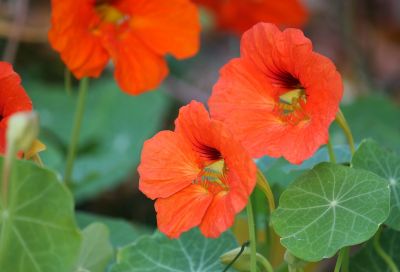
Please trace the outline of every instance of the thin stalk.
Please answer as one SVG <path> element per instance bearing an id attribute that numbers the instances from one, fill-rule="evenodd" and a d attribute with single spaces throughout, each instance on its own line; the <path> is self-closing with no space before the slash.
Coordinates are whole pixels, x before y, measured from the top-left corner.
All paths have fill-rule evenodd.
<path id="1" fill-rule="evenodd" d="M 375 250 L 380 257 L 381 257 L 392 272 L 399 272 L 399 270 L 393 260 L 384 250 L 381 246 L 380 243 L 380 239 L 382 231 L 382 227 L 380 227 L 373 239 L 373 245 Z"/>
<path id="2" fill-rule="evenodd" d="M 72 95 L 72 75 L 69 69 L 66 66 L 64 76 L 65 89 L 68 95 Z"/>
<path id="3" fill-rule="evenodd" d="M 258 262 L 262 265 L 266 272 L 274 272 L 273 268 L 270 262 L 260 254 L 257 253 L 257 258 Z"/>
<path id="4" fill-rule="evenodd" d="M 247 208 L 247 217 L 249 233 L 250 249 L 250 272 L 257 272 L 257 256 L 256 239 L 255 226 L 253 210 L 253 209 L 250 196 L 248 201 Z"/>
<path id="5" fill-rule="evenodd" d="M 342 264 L 343 258 L 346 252 L 345 253 L 345 249 L 344 251 L 343 249 L 339 251 L 339 253 L 336 263 L 335 267 L 334 272 L 340 272 L 340 271 Z"/>
<path id="6" fill-rule="evenodd" d="M 8 205 L 9 182 L 12 163 L 14 155 L 14 149 L 12 145 L 7 147 L 6 155 L 3 162 L 2 184 L 2 195 L 3 209 L 6 209 Z"/>
<path id="7" fill-rule="evenodd" d="M 337 160 L 336 162 L 336 159 L 332 143 L 330 139 L 329 140 L 327 145 L 329 157 L 330 161 L 331 162 L 336 164 Z"/>
<path id="8" fill-rule="evenodd" d="M 336 117 L 336 121 L 341 128 L 344 133 L 346 138 L 352 155 L 355 153 L 355 147 L 354 140 L 350 127 L 341 110 L 339 108 L 339 110 Z"/>
<path id="9" fill-rule="evenodd" d="M 338 272 L 342 271 L 343 272 L 348 272 L 349 270 L 349 247 L 345 247 L 340 250 L 339 253 L 336 263 L 335 267 L 334 272 Z"/>
<path id="10" fill-rule="evenodd" d="M 74 162 L 76 155 L 77 148 L 79 140 L 81 126 L 83 118 L 85 106 L 85 102 L 89 85 L 89 78 L 83 78 L 80 83 L 79 93 L 73 128 L 69 147 L 68 152 L 64 178 L 64 182 L 71 185 Z"/>
<path id="11" fill-rule="evenodd" d="M 265 195 L 268 201 L 270 212 L 271 214 L 275 209 L 275 202 L 274 198 L 273 193 L 266 178 L 260 170 L 258 168 L 257 173 L 257 185 L 259 188 Z"/>

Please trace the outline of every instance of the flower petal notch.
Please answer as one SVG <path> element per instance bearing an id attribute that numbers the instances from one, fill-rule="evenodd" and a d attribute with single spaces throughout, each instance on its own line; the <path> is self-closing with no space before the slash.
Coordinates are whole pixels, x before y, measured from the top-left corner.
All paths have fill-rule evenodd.
<path id="1" fill-rule="evenodd" d="M 158 228 L 170 238 L 177 238 L 184 232 L 198 225 L 205 237 L 216 238 L 233 224 L 235 215 L 245 207 L 256 182 L 256 167 L 250 156 L 222 122 L 210 119 L 209 114 L 201 103 L 193 101 L 188 105 L 181 108 L 178 117 L 175 122 L 175 131 L 161 131 L 151 139 L 145 142 L 139 167 L 140 181 L 139 188 L 148 197 L 156 200 L 155 206 L 157 213 Z"/>
<path id="2" fill-rule="evenodd" d="M 21 80 L 18 74 L 14 72 L 12 66 L 8 63 L 4 62 L 0 62 L 0 154 L 5 154 L 7 145 L 6 135 L 9 121 L 10 117 L 17 113 L 22 112 L 28 112 L 32 110 L 32 103 L 30 99 L 21 85 Z"/>
<path id="3" fill-rule="evenodd" d="M 199 48 L 199 41 L 200 27 L 197 7 L 188 0 L 85 0 L 81 1 L 71 0 L 52 0 L 52 24 L 49 34 L 50 43 L 55 50 L 60 53 L 62 60 L 78 79 L 85 77 L 98 77 L 101 73 L 110 59 L 115 63 L 115 77 L 122 90 L 130 94 L 139 94 L 156 88 L 168 74 L 168 69 L 164 56 L 170 54 L 179 59 L 187 58 L 196 54 Z"/>
<path id="4" fill-rule="evenodd" d="M 305 24 L 308 19 L 308 11 L 299 0 L 231 0 L 194 0 L 194 2 L 203 6 L 213 14 L 218 28 L 222 30 L 233 32 L 240 35 L 245 31 L 258 22 L 268 22 L 286 26 L 299 27 Z"/>
<path id="5" fill-rule="evenodd" d="M 233 60 L 223 67 L 220 72 L 220 77 L 213 89 L 213 93 L 209 100 L 211 116 L 226 123 L 254 158 L 266 155 L 273 157 L 278 157 L 282 156 L 292 163 L 298 164 L 312 156 L 320 146 L 328 142 L 328 128 L 335 118 L 343 92 L 343 87 L 341 77 L 333 63 L 327 58 L 313 51 L 311 41 L 305 37 L 299 29 L 287 29 L 282 32 L 275 25 L 266 23 L 259 23 L 243 35 L 241 42 L 241 57 Z"/>

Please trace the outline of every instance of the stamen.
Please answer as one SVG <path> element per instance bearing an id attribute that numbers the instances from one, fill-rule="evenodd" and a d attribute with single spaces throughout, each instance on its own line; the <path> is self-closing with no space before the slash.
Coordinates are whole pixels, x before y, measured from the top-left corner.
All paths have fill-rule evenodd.
<path id="1" fill-rule="evenodd" d="M 107 22 L 115 24 L 122 24 L 128 17 L 119 10 L 106 2 L 107 3 L 102 3 L 98 5 L 96 5 L 96 10 L 97 12 L 101 18 L 101 20 Z"/>
<path id="2" fill-rule="evenodd" d="M 218 161 L 217 161 L 210 164 L 204 167 L 202 171 L 200 172 L 198 178 L 193 183 L 200 184 L 204 187 L 212 191 L 217 192 L 223 190 L 228 190 L 229 188 L 227 184 L 225 182 L 225 175 L 227 171 L 227 169 L 224 161 L 223 159 Z"/>

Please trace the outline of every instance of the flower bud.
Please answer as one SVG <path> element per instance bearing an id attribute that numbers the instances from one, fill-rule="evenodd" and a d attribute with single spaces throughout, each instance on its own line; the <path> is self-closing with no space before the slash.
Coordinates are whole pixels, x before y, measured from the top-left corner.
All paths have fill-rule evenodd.
<path id="1" fill-rule="evenodd" d="M 39 132 L 39 121 L 38 116 L 36 112 L 31 111 L 29 112 L 19 112 L 11 116 L 8 121 L 7 138 L 7 150 L 14 152 L 22 151 L 24 152 L 28 151 L 37 137 Z"/>

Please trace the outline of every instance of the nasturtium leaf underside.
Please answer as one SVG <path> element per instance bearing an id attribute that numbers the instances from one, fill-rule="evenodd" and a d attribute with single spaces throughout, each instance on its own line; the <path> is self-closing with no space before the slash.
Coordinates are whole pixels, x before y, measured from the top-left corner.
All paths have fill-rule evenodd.
<path id="1" fill-rule="evenodd" d="M 64 185 L 58 180 L 53 172 L 39 167 L 29 162 L 23 161 L 15 161 L 9 181 L 9 189 L 7 193 L 7 201 L 3 197 L 4 191 L 0 195 L 0 270 L 10 272 L 72 272 L 78 258 L 81 236 L 74 220 L 73 210 L 74 206 L 72 196 Z M 3 159 L 0 157 L 0 177 L 2 173 Z"/>
<path id="2" fill-rule="evenodd" d="M 392 271 L 387 265 L 384 261 L 376 252 L 373 245 L 373 241 L 369 241 L 355 256 L 351 258 L 350 263 L 350 272 L 390 272 Z M 380 243 L 383 249 L 392 259 L 399 269 L 400 267 L 400 232 L 390 229 L 385 229 L 382 233 Z"/>
<path id="3" fill-rule="evenodd" d="M 231 233 L 227 232 L 223 234 L 217 239 L 207 239 L 196 229 L 184 234 L 178 239 L 171 240 L 162 234 L 158 232 L 151 236 L 146 236 L 138 240 L 133 244 L 119 250 L 117 257 L 117 262 L 111 270 L 113 272 L 141 272 L 145 271 L 150 272 L 166 272 L 170 271 L 177 272 L 219 272 L 224 269 L 224 265 L 220 263 L 219 258 L 222 254 L 238 246 L 237 242 Z"/>
<path id="4" fill-rule="evenodd" d="M 372 237 L 381 223 L 385 221 L 389 213 L 389 206 L 390 194 L 388 186 L 385 180 L 373 173 L 366 171 L 329 163 L 321 163 L 295 180 L 281 196 L 278 209 L 274 213 L 272 219 L 273 225 L 276 231 L 281 238 L 281 243 L 291 252 L 299 258 L 309 261 L 315 261 L 331 257 L 342 247 L 358 244 Z"/>
<path id="5" fill-rule="evenodd" d="M 385 179 L 390 186 L 391 194 L 391 208 L 389 216 L 385 223 L 389 226 L 397 230 L 400 230 L 400 157 L 394 153 L 384 149 L 375 142 L 371 140 L 367 140 L 362 143 L 352 159 L 352 165 L 356 168 L 362 168 L 373 172 Z"/>
<path id="6" fill-rule="evenodd" d="M 120 219 L 102 216 L 83 212 L 77 212 L 76 217 L 78 225 L 82 228 L 84 228 L 95 222 L 99 222 L 107 226 L 110 232 L 110 238 L 111 242 L 114 247 L 120 247 L 124 246 L 133 242 L 142 235 L 148 234 L 152 234 L 152 229 L 138 224 L 133 224 L 124 220 Z"/>
<path id="7" fill-rule="evenodd" d="M 79 260 L 77 265 L 76 272 L 104 272 L 113 258 L 114 250 L 109 241 L 109 232 L 108 228 L 104 224 L 98 223 L 93 223 L 84 229 L 82 233 L 83 235 L 83 239 L 80 251 Z"/>

